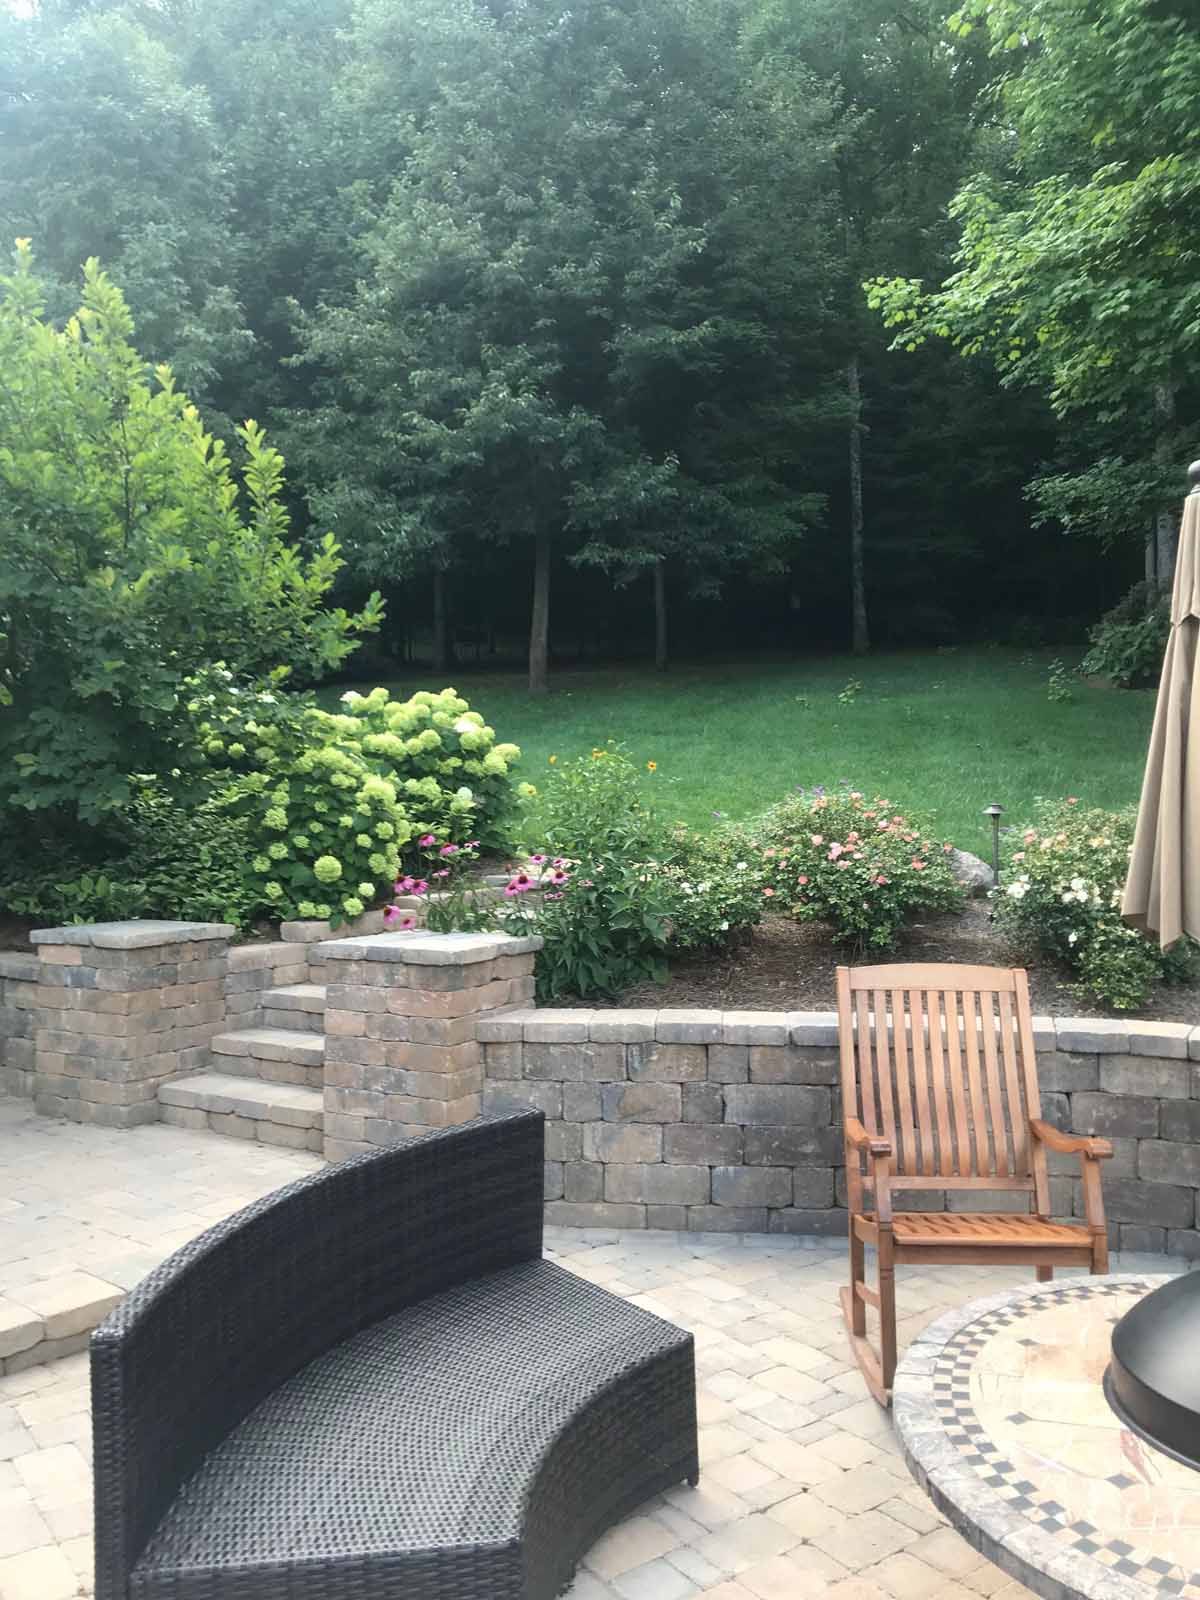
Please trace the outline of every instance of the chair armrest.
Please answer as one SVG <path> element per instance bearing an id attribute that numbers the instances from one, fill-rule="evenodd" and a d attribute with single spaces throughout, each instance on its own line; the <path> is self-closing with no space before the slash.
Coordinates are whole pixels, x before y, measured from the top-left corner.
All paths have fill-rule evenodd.
<path id="1" fill-rule="evenodd" d="M 872 1158 L 887 1158 L 893 1154 L 891 1143 L 885 1138 L 868 1133 L 858 1118 L 847 1117 L 844 1122 L 844 1132 L 847 1143 L 857 1150 L 867 1152 Z"/>
<path id="2" fill-rule="evenodd" d="M 1113 1157 L 1113 1148 L 1111 1142 L 1103 1138 L 1070 1134 L 1062 1132 L 1041 1119 L 1030 1119 L 1030 1129 L 1036 1139 L 1049 1149 L 1062 1154 L 1077 1154 L 1086 1159 L 1098 1160 Z"/>

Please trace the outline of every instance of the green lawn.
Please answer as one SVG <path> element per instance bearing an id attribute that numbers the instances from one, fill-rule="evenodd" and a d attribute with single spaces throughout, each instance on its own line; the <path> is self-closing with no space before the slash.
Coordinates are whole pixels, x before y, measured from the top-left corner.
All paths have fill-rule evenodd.
<path id="1" fill-rule="evenodd" d="M 986 854 L 990 836 L 980 808 L 994 800 L 1006 806 L 1009 822 L 1021 821 L 1034 797 L 1076 794 L 1085 802 L 1111 807 L 1136 800 L 1154 701 L 1152 692 L 1123 692 L 1076 682 L 1070 703 L 1047 700 L 1047 658 L 1017 651 L 958 651 L 795 662 L 764 661 L 682 668 L 662 676 L 626 668 L 558 673 L 548 699 L 531 700 L 520 677 L 459 670 L 451 675 L 455 685 L 506 739 L 522 746 L 521 777 L 538 785 L 553 754 L 561 761 L 617 737 L 640 760 L 658 763 L 651 782 L 670 786 L 669 812 L 694 825 L 710 825 L 716 810 L 733 819 L 753 814 L 795 787 L 848 779 L 858 788 L 935 812 L 942 836 Z M 390 683 L 398 697 L 436 684 L 425 675 Z M 862 681 L 862 693 L 848 705 L 837 698 L 852 677 Z M 344 685 L 322 696 L 332 704 Z"/>

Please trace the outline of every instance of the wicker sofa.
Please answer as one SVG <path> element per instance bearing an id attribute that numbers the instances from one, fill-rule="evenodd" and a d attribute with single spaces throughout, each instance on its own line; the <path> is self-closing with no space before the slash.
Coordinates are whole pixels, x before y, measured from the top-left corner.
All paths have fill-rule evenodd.
<path id="1" fill-rule="evenodd" d="M 93 1334 L 91 1349 L 95 1469 L 97 1600 L 527 1600 L 551 1600 L 568 1582 L 579 1557 L 601 1532 L 650 1495 L 698 1475 L 693 1347 L 690 1335 L 542 1259 L 542 1117 L 523 1113 L 467 1124 L 329 1167 L 280 1190 L 202 1234 L 142 1282 Z"/>

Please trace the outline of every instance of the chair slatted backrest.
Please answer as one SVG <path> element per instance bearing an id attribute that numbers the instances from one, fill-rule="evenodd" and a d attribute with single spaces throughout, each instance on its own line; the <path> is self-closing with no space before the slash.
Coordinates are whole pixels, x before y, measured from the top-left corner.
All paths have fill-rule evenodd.
<path id="1" fill-rule="evenodd" d="M 1044 1151 L 1029 1135 L 1028 1120 L 1041 1116 L 1027 978 L 1022 969 L 912 964 L 838 969 L 838 1002 L 843 1104 L 847 1115 L 857 1116 L 869 1133 L 889 1139 L 894 1152 L 892 1170 L 901 1189 L 1015 1189 L 1035 1192 L 1037 1212 L 1048 1214 L 1048 1186 Z"/>

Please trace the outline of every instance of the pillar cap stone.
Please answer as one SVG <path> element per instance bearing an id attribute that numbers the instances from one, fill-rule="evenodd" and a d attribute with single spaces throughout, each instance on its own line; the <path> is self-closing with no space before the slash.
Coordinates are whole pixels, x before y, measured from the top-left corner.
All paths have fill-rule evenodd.
<path id="1" fill-rule="evenodd" d="M 33 945 L 68 945 L 120 950 L 131 950 L 162 945 L 232 938 L 236 931 L 234 924 L 138 919 L 124 921 L 71 925 L 62 927 L 33 930 L 28 937 Z"/>
<path id="2" fill-rule="evenodd" d="M 501 933 L 431 933 L 419 931 L 395 932 L 323 942 L 319 951 L 321 960 L 388 961 L 417 965 L 440 966 L 472 964 L 510 956 L 530 954 L 540 950 L 543 942 L 540 937 L 518 937 Z"/>

